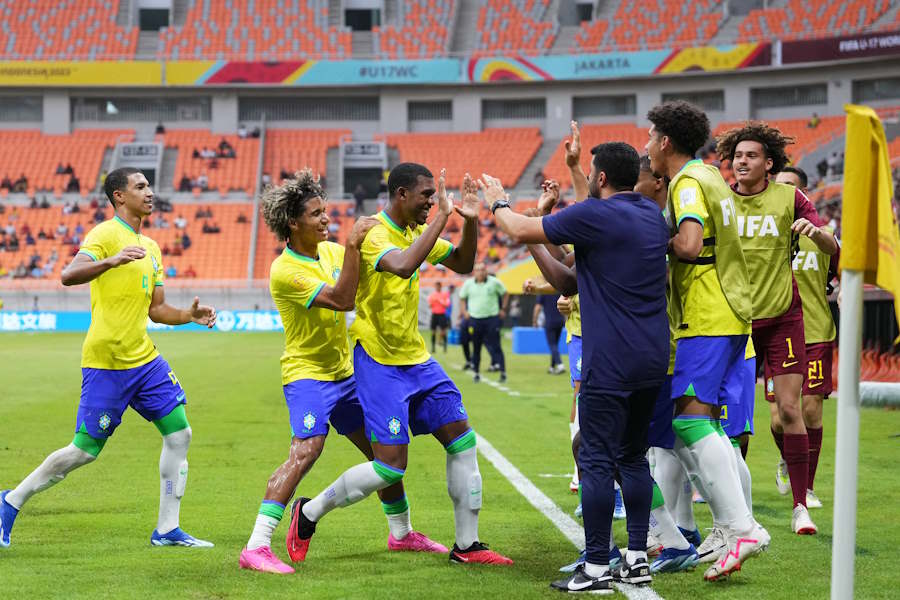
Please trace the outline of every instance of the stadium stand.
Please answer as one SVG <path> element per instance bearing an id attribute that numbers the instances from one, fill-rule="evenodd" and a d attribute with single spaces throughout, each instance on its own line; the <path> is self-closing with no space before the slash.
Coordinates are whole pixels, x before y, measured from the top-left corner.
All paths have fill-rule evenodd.
<path id="1" fill-rule="evenodd" d="M 192 268 L 199 279 L 244 279 L 246 275 L 250 239 L 253 205 L 248 203 L 217 203 L 211 206 L 188 203 L 176 205 L 172 213 L 153 212 L 142 227 L 142 232 L 156 241 L 164 253 L 163 260 L 164 267 L 175 267 L 177 277 Z M 99 208 L 92 208 L 86 203 L 76 212 L 63 213 L 59 204 L 44 209 L 19 207 L 8 209 L 1 231 L 12 225 L 19 240 L 19 247 L 15 251 L 6 246 L 0 256 L 0 265 L 12 272 L 20 263 L 30 267 L 34 256 L 38 257 L 37 264 L 43 271 L 39 278 L 58 279 L 60 272 L 76 253 L 80 243 L 95 223 L 95 214 L 101 220 L 111 218 L 113 213 L 107 201 L 101 198 Z M 208 207 L 213 216 L 209 218 L 196 218 L 197 210 Z M 175 228 L 174 220 L 182 215 L 188 223 L 184 229 Z M 189 247 L 185 249 L 181 240 L 186 232 L 190 240 Z M 204 233 L 204 227 L 220 229 L 218 233 Z M 25 241 L 29 234 L 34 240 L 34 245 L 28 245 Z M 40 232 L 50 235 L 50 240 L 38 236 Z M 8 242 L 11 236 L 6 234 L 0 237 Z M 238 222 L 238 215 L 245 216 L 244 222 Z"/>
<path id="2" fill-rule="evenodd" d="M 61 60 L 93 60 L 105 58 L 131 58 L 135 56 L 140 30 L 135 26 L 122 27 L 115 23 L 120 2 L 111 0 L 0 0 L 0 37 L 3 41 L 3 54 L 7 59 Z"/>
<path id="3" fill-rule="evenodd" d="M 245 191 L 251 197 L 255 190 L 260 139 L 256 138 L 241 138 L 236 135 L 222 135 L 199 130 L 170 130 L 156 138 L 162 141 L 167 149 L 177 149 L 178 153 L 172 186 L 177 189 L 182 178 L 186 177 L 195 183 L 202 174 L 208 177 L 208 190 L 218 190 L 221 195 L 233 190 Z M 205 149 L 217 150 L 224 139 L 234 150 L 234 158 L 218 157 L 214 159 L 203 158 L 194 153 Z M 193 184 L 192 189 L 199 192 L 201 187 Z"/>
<path id="4" fill-rule="evenodd" d="M 487 0 L 478 12 L 477 29 L 480 33 L 475 54 L 488 54 L 499 51 L 514 51 L 520 53 L 533 55 L 545 53 L 552 45 L 559 27 L 555 20 L 547 20 L 550 0 Z"/>
<path id="5" fill-rule="evenodd" d="M 349 58 L 352 54 L 351 31 L 328 25 L 328 0 L 256 0 L 252 2 L 197 0 L 190 8 L 184 26 L 166 28 L 160 31 L 160 48 L 158 58 L 182 59 L 269 60 L 295 60 L 299 58 Z M 288 24 L 302 25 L 298 30 Z"/>
<path id="6" fill-rule="evenodd" d="M 769 40 L 774 38 L 787 39 L 806 39 L 849 34 L 866 28 L 887 11 L 891 4 L 890 0 L 851 0 L 834 3 L 824 3 L 811 0 L 788 0 L 783 6 L 752 10 L 739 25 L 739 37 L 743 41 Z"/>
<path id="7" fill-rule="evenodd" d="M 275 129 L 266 131 L 266 145 L 264 151 L 264 173 L 270 174 L 274 181 L 280 180 L 280 174 L 283 170 L 291 174 L 300 169 L 308 167 L 315 173 L 325 175 L 328 149 L 339 147 L 341 137 L 351 135 L 350 130 L 296 130 Z"/>
<path id="8" fill-rule="evenodd" d="M 575 38 L 577 48 L 582 51 L 638 50 L 695 45 L 702 45 L 715 35 L 723 18 L 721 0 L 702 0 L 686 3 L 679 0 L 653 0 L 646 2 L 636 3 L 620 2 L 611 21 L 599 20 L 583 22 Z"/>
<path id="9" fill-rule="evenodd" d="M 372 27 L 375 51 L 377 56 L 390 59 L 401 58 L 429 58 L 446 54 L 448 50 L 448 25 L 453 22 L 455 7 L 455 0 L 413 0 L 405 2 L 398 2 L 397 25 L 390 24 L 380 27 Z"/>
<path id="10" fill-rule="evenodd" d="M 70 174 L 55 174 L 59 164 L 70 164 L 79 180 L 82 195 L 96 189 L 104 151 L 115 146 L 117 140 L 130 141 L 134 139 L 134 130 L 78 130 L 68 135 L 47 135 L 35 130 L 0 130 L 0 177 L 8 176 L 14 180 L 23 174 L 27 179 L 27 193 L 32 196 L 36 191 L 51 192 L 59 198 L 69 182 Z M 7 190 L 0 190 L 0 194 L 5 194 Z"/>
<path id="11" fill-rule="evenodd" d="M 632 123 L 623 123 L 621 124 L 587 124 L 581 126 L 581 140 L 582 146 L 581 157 L 582 167 L 586 176 L 590 171 L 590 149 L 598 144 L 610 141 L 623 141 L 631 145 L 642 153 L 648 137 L 647 128 L 637 126 Z M 547 179 L 554 179 L 559 182 L 562 190 L 567 190 L 571 185 L 569 173 L 565 163 L 565 140 L 562 140 L 543 169 L 543 173 Z"/>
<path id="12" fill-rule="evenodd" d="M 486 172 L 499 178 L 509 189 L 513 188 L 542 144 L 540 129 L 530 128 L 489 129 L 476 133 L 418 133 L 394 134 L 385 136 L 388 146 L 395 147 L 399 152 L 400 161 L 415 161 L 425 164 L 436 176 L 441 168 L 446 168 L 447 188 L 460 188 L 466 171 L 474 177 Z"/>

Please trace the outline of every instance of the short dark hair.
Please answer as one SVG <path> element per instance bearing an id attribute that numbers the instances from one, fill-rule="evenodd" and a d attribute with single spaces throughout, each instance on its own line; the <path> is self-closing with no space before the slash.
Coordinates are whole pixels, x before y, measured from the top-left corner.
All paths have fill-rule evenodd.
<path id="1" fill-rule="evenodd" d="M 786 153 L 786 146 L 795 143 L 794 137 L 785 135 L 777 128 L 760 121 L 748 121 L 743 126 L 729 130 L 717 137 L 717 152 L 722 160 L 728 159 L 733 161 L 737 145 L 743 141 L 753 141 L 761 144 L 766 157 L 772 160 L 773 164 L 768 173 L 775 174 L 783 170 L 790 161 Z"/>
<path id="2" fill-rule="evenodd" d="M 434 177 L 428 168 L 423 165 L 416 163 L 407 162 L 396 165 L 390 172 L 387 182 L 389 197 L 393 198 L 399 188 L 411 189 L 417 184 L 419 175 L 430 179 Z"/>
<path id="3" fill-rule="evenodd" d="M 784 172 L 796 174 L 799 179 L 801 188 L 806 189 L 808 185 L 808 177 L 804 170 L 798 167 L 792 166 L 786 166 L 779 172 Z"/>
<path id="4" fill-rule="evenodd" d="M 107 174 L 104 184 L 104 193 L 115 209 L 114 194 L 115 191 L 122 191 L 126 189 L 128 184 L 128 178 L 132 175 L 143 171 L 134 167 L 121 167 Z"/>
<path id="5" fill-rule="evenodd" d="M 710 136 L 710 123 L 708 117 L 701 109 L 690 103 L 680 100 L 675 100 L 658 105 L 651 109 L 647 115 L 648 120 L 652 123 L 659 134 L 669 137 L 676 151 L 689 156 L 694 157 L 699 149 L 705 145 Z"/>
<path id="6" fill-rule="evenodd" d="M 636 150 L 628 144 L 623 142 L 611 142 L 598 145 L 591 149 L 592 161 L 596 173 L 604 172 L 611 187 L 617 191 L 629 191 L 633 189 L 638 180 L 640 169 L 640 158 Z"/>

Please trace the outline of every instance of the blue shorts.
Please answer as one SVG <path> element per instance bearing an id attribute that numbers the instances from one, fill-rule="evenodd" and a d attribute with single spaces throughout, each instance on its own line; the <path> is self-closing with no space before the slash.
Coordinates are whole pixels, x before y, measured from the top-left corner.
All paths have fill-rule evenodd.
<path id="1" fill-rule="evenodd" d="M 303 439 L 327 434 L 329 420 L 339 434 L 346 435 L 355 431 L 363 426 L 363 414 L 357 395 L 355 377 L 351 376 L 339 381 L 320 381 L 308 379 L 297 380 L 284 385 L 283 389 L 289 413 L 292 436 Z"/>
<path id="2" fill-rule="evenodd" d="M 726 405 L 721 408 L 720 420 L 727 437 L 737 437 L 745 433 L 754 434 L 753 424 L 755 400 L 756 376 L 756 357 L 745 359 L 740 378 L 727 382 L 727 396 Z"/>
<path id="3" fill-rule="evenodd" d="M 581 336 L 572 335 L 571 341 L 567 345 L 570 369 L 570 379 L 573 389 L 576 382 L 580 382 L 582 378 L 581 374 L 582 358 L 582 340 Z"/>
<path id="4" fill-rule="evenodd" d="M 675 437 L 672 422 L 674 415 L 674 400 L 671 396 L 671 388 L 672 376 L 667 375 L 655 403 L 653 414 L 650 421 L 648 433 L 648 442 L 650 447 L 656 447 L 668 449 L 674 448 Z"/>
<path id="5" fill-rule="evenodd" d="M 408 445 L 410 440 L 408 429 L 415 435 L 429 434 L 446 424 L 468 419 L 458 388 L 433 358 L 419 365 L 393 366 L 380 364 L 370 357 L 359 343 L 354 349 L 354 369 L 358 384 L 358 394 L 365 418 L 366 436 L 373 442 L 385 445 Z"/>
<path id="6" fill-rule="evenodd" d="M 76 432 L 84 430 L 93 438 L 109 438 L 121 422 L 125 410 L 129 405 L 148 421 L 156 421 L 166 416 L 180 404 L 186 404 L 185 392 L 170 366 L 160 355 L 150 362 L 137 368 L 121 370 L 82 368 L 82 383 L 81 396 L 76 419 Z"/>
<path id="7" fill-rule="evenodd" d="M 674 400 L 684 396 L 692 396 L 701 402 L 715 406 L 721 406 L 727 404 L 729 386 L 741 386 L 744 379 L 745 355 L 748 335 L 736 335 L 732 336 L 702 336 L 677 339 L 675 362 L 671 393 Z"/>

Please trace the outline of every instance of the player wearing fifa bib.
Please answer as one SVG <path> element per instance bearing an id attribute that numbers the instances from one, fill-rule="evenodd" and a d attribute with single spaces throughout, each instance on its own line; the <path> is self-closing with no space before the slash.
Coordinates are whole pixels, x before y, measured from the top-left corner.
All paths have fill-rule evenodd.
<path id="1" fill-rule="evenodd" d="M 310 170 L 303 170 L 281 185 L 266 189 L 262 202 L 264 218 L 271 231 L 288 246 L 273 262 L 270 271 L 270 292 L 281 317 L 285 333 L 285 349 L 281 358 L 282 384 L 289 413 L 292 438 L 289 457 L 271 476 L 250 538 L 239 559 L 240 568 L 283 574 L 293 573 L 294 569 L 277 558 L 271 550 L 271 537 L 299 483 L 320 456 L 331 422 L 338 434 L 348 437 L 371 461 L 372 451 L 363 431 L 363 416 L 357 395 L 347 336 L 345 312 L 353 309 L 359 276 L 360 247 L 367 232 L 378 222 L 366 216 L 356 222 L 349 236 L 346 248 L 327 240 L 329 219 L 324 191 Z M 446 548 L 412 530 L 408 505 L 402 483 L 389 477 L 383 481 L 389 486 L 379 492 L 390 529 L 388 549 L 447 552 Z M 299 509 L 308 498 L 295 501 L 286 542 L 289 557 L 295 562 L 305 560 L 311 534 L 299 526 Z M 334 503 L 350 505 L 354 500 L 342 490 L 334 495 Z M 360 467 L 368 476 L 378 476 L 378 463 L 366 463 Z"/>
<path id="2" fill-rule="evenodd" d="M 478 520 L 482 488 L 477 462 L 475 433 L 469 426 L 459 390 L 428 352 L 418 328 L 419 268 L 425 260 L 463 274 L 472 271 L 477 237 L 476 221 L 480 204 L 473 181 L 466 175 L 462 207 L 454 206 L 444 187 L 443 171 L 437 185 L 429 169 L 414 163 L 402 163 L 394 168 L 388 177 L 389 204 L 377 217 L 378 223 L 370 230 L 361 247 L 360 278 L 356 304 L 357 317 L 349 330 L 359 399 L 363 409 L 367 439 L 371 440 L 375 461 L 348 469 L 336 482 L 313 499 L 301 503 L 295 513 L 301 531 L 312 533 L 317 522 L 333 509 L 361 499 L 393 482 L 400 482 L 406 470 L 410 429 L 414 435 L 431 434 L 444 446 L 447 454 L 447 486 L 454 508 L 457 540 L 450 554 L 450 561 L 464 563 L 512 564 L 510 560 L 488 549 L 478 538 Z M 438 237 L 454 210 L 466 219 L 459 248 Z M 438 211 L 430 226 L 424 226 L 432 205 L 438 204 Z"/>
<path id="3" fill-rule="evenodd" d="M 741 569 L 742 561 L 759 554 L 768 544 L 771 536 L 753 519 L 744 497 L 734 452 L 718 420 L 720 408 L 736 400 L 732 390 L 741 387 L 746 370 L 745 353 L 751 328 L 752 306 L 749 274 L 740 243 L 731 192 L 717 168 L 692 158 L 710 135 L 709 119 L 701 110 L 684 101 L 672 101 L 656 106 L 647 114 L 651 125 L 647 147 L 653 172 L 669 177 L 669 213 L 673 236 L 670 242 L 671 312 L 677 342 L 671 394 L 675 404 L 675 451 L 693 482 L 709 504 L 714 519 L 713 531 L 698 549 L 701 561 L 712 563 L 703 576 L 707 580 L 717 580 Z"/>
<path id="4" fill-rule="evenodd" d="M 67 446 L 54 452 L 13 490 L 0 493 L 0 547 L 9 546 L 11 529 L 18 513 L 32 496 L 63 480 L 68 473 L 95 460 L 120 423 L 125 410 L 130 406 L 160 431 L 163 443 L 159 464 L 160 478 L 160 501 L 157 525 L 151 536 L 152 546 L 212 547 L 211 543 L 190 536 L 179 528 L 180 501 L 184 494 L 188 472 L 187 453 L 192 433 L 185 414 L 186 394 L 174 372 L 160 355 L 147 333 L 147 317 L 159 324 L 178 325 L 194 322 L 212 328 L 217 320 L 213 307 L 200 305 L 197 297 L 188 310 L 176 309 L 165 302 L 162 257 L 157 243 L 141 233 L 141 221 L 152 212 L 153 192 L 146 178 L 138 169 L 126 167 L 111 171 L 104 182 L 104 192 L 116 211 L 113 219 L 100 223 L 88 233 L 77 255 L 61 274 L 61 283 L 66 286 L 90 283 L 91 323 L 82 348 L 82 385 L 73 441 Z"/>
<path id="5" fill-rule="evenodd" d="M 832 361 L 836 328 L 827 297 L 831 289 L 831 281 L 836 277 L 840 251 L 831 256 L 824 253 L 808 237 L 801 237 L 792 264 L 795 279 L 803 304 L 803 315 L 806 346 L 806 358 L 807 370 L 802 392 L 802 412 L 809 442 L 809 463 L 806 499 L 808 508 L 822 508 L 822 503 L 814 491 L 814 480 L 821 450 L 823 431 L 822 410 L 824 401 L 832 391 Z M 772 431 L 779 449 L 783 453 L 783 429 L 778 416 L 777 406 L 774 402 L 774 385 L 770 386 L 771 373 L 766 373 L 766 396 L 770 403 Z M 776 177 L 777 182 L 795 186 L 799 191 L 805 191 L 807 180 L 806 175 L 800 168 L 786 166 Z M 780 493 L 785 494 L 791 489 L 783 454 L 776 472 L 776 482 Z"/>
<path id="6" fill-rule="evenodd" d="M 736 179 L 733 191 L 739 230 L 753 288 L 753 339 L 759 362 L 771 376 L 780 421 L 784 429 L 784 455 L 791 481 L 793 496 L 792 530 L 798 534 L 816 534 L 817 528 L 808 515 L 806 504 L 809 452 L 808 436 L 802 417 L 801 393 L 806 369 L 803 313 L 801 299 L 791 269 L 794 235 L 809 237 L 824 254 L 833 255 L 837 248 L 833 235 L 822 229 L 816 210 L 802 192 L 792 186 L 768 181 L 768 175 L 780 172 L 788 161 L 784 148 L 794 140 L 785 136 L 777 129 L 760 122 L 749 122 L 718 137 L 717 151 L 722 159 L 731 159 Z"/>

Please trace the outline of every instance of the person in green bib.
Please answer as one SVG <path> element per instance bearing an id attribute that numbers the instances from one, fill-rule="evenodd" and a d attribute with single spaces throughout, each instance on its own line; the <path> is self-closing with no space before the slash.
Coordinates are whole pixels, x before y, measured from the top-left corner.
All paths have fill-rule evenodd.
<path id="1" fill-rule="evenodd" d="M 809 464 L 806 499 L 808 508 L 822 508 L 822 503 L 814 493 L 814 480 L 821 450 L 823 430 L 823 402 L 832 392 L 832 362 L 836 332 L 835 322 L 828 301 L 828 295 L 832 292 L 831 282 L 836 278 L 840 251 L 830 256 L 819 249 L 810 238 L 802 237 L 792 263 L 794 275 L 803 305 L 803 317 L 806 348 L 806 366 L 807 370 L 802 392 L 802 413 L 809 441 Z M 791 185 L 805 193 L 807 185 L 807 177 L 804 171 L 796 167 L 786 167 L 776 175 L 776 182 Z M 767 394 L 771 411 L 771 425 L 774 436 L 783 436 L 783 428 L 780 421 L 774 394 Z M 784 496 L 791 488 L 783 455 L 776 476 L 779 492 Z M 827 225 L 825 230 L 834 233 Z"/>
<path id="2" fill-rule="evenodd" d="M 797 236 L 810 239 L 820 252 L 830 256 L 836 252 L 837 245 L 833 235 L 824 230 L 815 208 L 802 192 L 793 186 L 769 181 L 768 176 L 782 170 L 789 161 L 785 149 L 794 140 L 777 129 L 761 122 L 749 122 L 719 135 L 717 149 L 721 159 L 731 159 L 737 183 L 732 188 L 738 228 L 753 290 L 753 343 L 766 376 L 767 387 L 772 389 L 783 429 L 783 453 L 790 477 L 793 496 L 792 531 L 798 534 L 815 534 L 817 530 L 808 513 L 806 501 L 809 460 L 809 441 L 802 415 L 801 395 L 804 377 L 807 370 L 802 302 L 791 266 Z"/>
<path id="3" fill-rule="evenodd" d="M 462 320 L 471 319 L 473 330 L 472 338 L 473 344 L 472 358 L 473 378 L 475 382 L 480 381 L 480 361 L 482 344 L 486 347 L 491 358 L 491 366 L 499 370 L 501 383 L 506 381 L 505 359 L 500 342 L 500 329 L 508 307 L 509 296 L 503 283 L 493 275 L 489 275 L 484 262 L 479 262 L 474 265 L 473 277 L 465 281 L 460 292 L 460 297 L 463 302 L 462 309 Z"/>
<path id="4" fill-rule="evenodd" d="M 652 123 L 646 148 L 653 172 L 670 178 L 667 214 L 673 231 L 670 246 L 671 295 L 669 303 L 676 340 L 676 353 L 670 393 L 675 404 L 673 426 L 676 435 L 674 449 L 693 483 L 708 502 L 714 518 L 714 531 L 698 548 L 701 562 L 712 562 L 703 578 L 713 582 L 741 569 L 742 562 L 766 549 L 770 541 L 769 533 L 753 519 L 742 491 L 735 454 L 718 420 L 720 409 L 736 399 L 746 377 L 747 363 L 745 358 L 752 317 L 751 284 L 739 237 L 731 191 L 716 168 L 693 158 L 710 136 L 709 118 L 698 108 L 684 101 L 671 101 L 652 108 L 646 117 Z"/>

